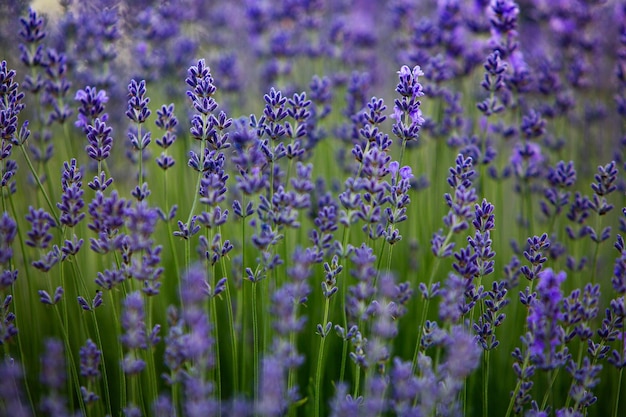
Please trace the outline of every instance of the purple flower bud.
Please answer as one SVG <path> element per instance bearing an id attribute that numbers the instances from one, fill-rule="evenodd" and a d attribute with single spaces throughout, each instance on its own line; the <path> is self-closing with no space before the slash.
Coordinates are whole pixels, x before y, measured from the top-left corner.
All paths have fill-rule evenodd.
<path id="1" fill-rule="evenodd" d="M 122 313 L 121 324 L 125 333 L 120 337 L 120 340 L 123 345 L 130 349 L 145 349 L 147 346 L 147 342 L 144 317 L 145 317 L 143 299 L 140 292 L 136 291 L 128 295 L 124 302 L 124 308 Z"/>

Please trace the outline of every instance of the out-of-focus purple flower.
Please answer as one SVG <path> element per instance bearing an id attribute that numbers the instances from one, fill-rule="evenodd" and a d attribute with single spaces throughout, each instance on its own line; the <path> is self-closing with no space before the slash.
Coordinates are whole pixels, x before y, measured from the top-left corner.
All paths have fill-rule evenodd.
<path id="1" fill-rule="evenodd" d="M 524 137 L 529 140 L 538 138 L 544 135 L 546 122 L 542 117 L 541 113 L 531 109 L 528 114 L 523 116 L 520 126 L 520 130 Z"/>
<path id="2" fill-rule="evenodd" d="M 93 343 L 89 338 L 79 351 L 80 361 L 80 375 L 90 380 L 94 380 L 100 377 L 99 365 L 101 360 L 101 353 L 95 343 Z"/>
<path id="3" fill-rule="evenodd" d="M 545 201 L 541 201 L 542 212 L 547 216 L 555 216 L 561 213 L 563 207 L 568 206 L 571 193 L 565 190 L 573 185 L 576 181 L 576 171 L 572 160 L 566 164 L 564 161 L 559 161 L 555 167 L 548 167 L 547 179 L 550 186 L 544 189 L 544 195 L 547 201 L 554 209 L 551 211 Z"/>
<path id="4" fill-rule="evenodd" d="M 25 217 L 27 221 L 31 224 L 31 230 L 27 234 L 28 238 L 25 243 L 29 246 L 36 248 L 40 248 L 44 249 L 48 247 L 53 236 L 49 231 L 51 228 L 56 226 L 55 221 L 49 213 L 42 209 L 34 209 L 33 207 L 29 207 L 29 212 Z"/>
<path id="5" fill-rule="evenodd" d="M 185 377 L 184 383 L 185 401 L 183 406 L 184 408 L 184 415 L 191 417 L 198 417 L 213 416 L 217 415 L 218 409 L 218 404 L 212 396 L 213 384 L 200 378 L 189 375 Z"/>
<path id="6" fill-rule="evenodd" d="M 477 104 L 477 108 L 486 116 L 490 116 L 502 112 L 505 108 L 502 100 L 497 93 L 501 92 L 505 88 L 504 75 L 507 69 L 507 65 L 501 58 L 501 53 L 497 50 L 490 54 L 484 64 L 485 72 L 484 78 L 480 86 L 490 94 L 486 99 Z"/>
<path id="7" fill-rule="evenodd" d="M 440 366 L 439 372 L 443 372 L 449 377 L 456 381 L 462 381 L 466 378 L 478 367 L 482 352 L 480 348 L 477 344 L 474 337 L 467 333 L 462 326 L 453 326 L 445 342 L 447 353 L 444 360 Z"/>
<path id="8" fill-rule="evenodd" d="M 565 272 L 556 273 L 549 268 L 538 274 L 537 298 L 531 303 L 527 321 L 529 331 L 527 340 L 530 357 L 534 364 L 543 369 L 554 369 L 564 364 L 567 358 L 567 350 L 557 353 L 557 348 L 564 343 L 565 334 L 559 322 L 563 319 L 561 307 L 563 297 L 561 287 L 566 278 Z"/>
<path id="9" fill-rule="evenodd" d="M 48 49 L 46 54 L 45 71 L 47 78 L 45 85 L 45 93 L 42 97 L 43 103 L 51 107 L 51 112 L 48 117 L 47 124 L 51 124 L 55 122 L 62 124 L 71 117 L 73 111 L 69 106 L 65 97 L 69 91 L 71 85 L 67 78 L 67 60 L 65 54 L 57 52 L 55 49 Z"/>
<path id="10" fill-rule="evenodd" d="M 3 410 L 8 415 L 15 417 L 31 417 L 31 408 L 25 403 L 21 381 L 23 379 L 22 368 L 19 364 L 11 359 L 8 358 L 0 362 L 0 400 L 3 404 Z"/>
<path id="11" fill-rule="evenodd" d="M 270 356 L 262 360 L 261 381 L 259 385 L 260 389 L 256 413 L 264 417 L 278 417 L 284 414 L 289 404 L 288 400 L 285 395 L 287 387 L 283 363 L 278 357 Z"/>
<path id="12" fill-rule="evenodd" d="M 144 318 L 145 320 L 144 303 L 140 292 L 133 292 L 127 296 L 124 302 L 124 307 L 121 320 L 122 327 L 125 333 L 119 338 L 123 345 L 130 349 L 147 349 L 147 341 Z"/>
<path id="13" fill-rule="evenodd" d="M 152 412 L 155 417 L 168 417 L 176 415 L 175 407 L 172 403 L 171 399 L 165 395 L 159 395 L 154 401 L 152 405 Z"/>
<path id="14" fill-rule="evenodd" d="M 0 265 L 6 266 L 13 257 L 13 251 L 11 246 L 17 234 L 17 224 L 6 211 L 4 212 L 0 221 Z"/>
<path id="15" fill-rule="evenodd" d="M 517 21 L 519 13 L 519 8 L 515 1 L 511 0 L 492 0 L 489 9 L 489 19 L 491 24 L 493 48 L 502 52 L 505 56 L 508 55 L 517 49 Z"/>
<path id="16" fill-rule="evenodd" d="M 49 413 L 52 415 L 68 415 L 66 405 L 66 400 L 62 394 L 66 379 L 66 373 L 64 350 L 63 343 L 55 339 L 47 339 L 45 343 L 44 353 L 41 357 L 41 365 L 40 378 L 41 382 L 48 390 L 48 394 L 41 399 L 40 407 L 44 413 Z"/>
<path id="17" fill-rule="evenodd" d="M 339 384 L 336 388 L 336 392 L 331 402 L 331 417 L 349 417 L 358 415 L 363 405 L 363 398 L 361 397 L 353 398 L 351 394 L 347 394 L 349 388 L 344 384 Z"/>
<path id="18" fill-rule="evenodd" d="M 43 41 L 47 35 L 44 19 L 33 9 L 29 9 L 28 17 L 21 17 L 20 20 L 21 27 L 19 31 L 19 36 L 22 42 L 18 45 L 21 53 L 20 59 L 25 66 L 31 69 L 32 73 L 25 76 L 23 85 L 23 89 L 34 94 L 38 94 L 44 88 L 44 82 L 41 71 L 45 61 Z M 35 68 L 40 67 L 39 71 Z"/>
<path id="19" fill-rule="evenodd" d="M 545 158 L 542 152 L 541 147 L 538 143 L 526 141 L 524 142 L 518 142 L 514 147 L 509 161 L 516 176 L 522 179 L 526 179 L 538 176 L 541 172 Z"/>
<path id="20" fill-rule="evenodd" d="M 464 278 L 456 274 L 450 273 L 443 288 L 438 292 L 442 296 L 442 300 L 439 304 L 439 318 L 446 323 L 458 323 L 464 312 L 464 295 L 466 290 L 467 282 Z"/>
<path id="21" fill-rule="evenodd" d="M 568 394 L 574 402 L 573 410 L 582 411 L 596 402 L 597 398 L 591 391 L 601 380 L 597 377 L 603 366 L 592 362 L 586 355 L 579 367 L 573 360 L 568 362 L 566 369 L 573 378 L 573 382 Z"/>
<path id="22" fill-rule="evenodd" d="M 0 295 L 1 308 L 0 313 L 1 317 L 0 330 L 0 344 L 5 345 L 10 342 L 13 337 L 17 335 L 18 330 L 14 323 L 16 317 L 14 313 L 10 311 L 11 304 L 13 299 L 12 295 L 8 295 L 4 298 Z"/>

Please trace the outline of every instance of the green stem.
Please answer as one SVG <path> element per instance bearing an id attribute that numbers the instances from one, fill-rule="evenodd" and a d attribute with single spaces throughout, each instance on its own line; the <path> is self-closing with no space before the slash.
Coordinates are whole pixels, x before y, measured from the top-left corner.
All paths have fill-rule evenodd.
<path id="1" fill-rule="evenodd" d="M 109 381 L 106 368 L 106 361 L 104 355 L 104 351 L 97 319 L 95 315 L 95 311 L 92 311 L 92 318 L 94 325 L 98 347 L 102 355 L 102 365 L 104 384 L 104 391 L 106 404 L 107 414 L 112 416 L 112 410 L 111 397 L 109 387 Z"/>
<path id="2" fill-rule="evenodd" d="M 347 277 L 343 277 L 341 284 L 341 292 L 340 297 L 342 313 L 343 327 L 345 332 L 348 332 L 347 313 L 346 308 L 346 304 L 345 300 L 347 291 Z M 342 349 L 342 359 L 340 371 L 340 382 L 343 383 L 345 375 L 347 357 L 348 353 L 348 340 L 344 339 Z M 346 254 L 346 247 L 348 243 L 350 229 L 346 226 L 343 231 L 342 244 L 342 249 Z M 345 258 L 344 261 L 345 264 Z"/>
<path id="3" fill-rule="evenodd" d="M 86 410 L 85 406 L 80 389 L 80 383 L 76 366 L 76 362 L 74 361 L 69 340 L 69 336 L 65 327 L 63 323 L 63 318 L 62 318 L 57 306 L 55 305 L 53 308 L 58 319 L 61 325 L 67 358 L 68 358 L 70 373 L 72 377 L 73 384 L 75 385 L 76 395 L 78 399 L 79 405 L 83 415 L 86 415 Z"/>
<path id="4" fill-rule="evenodd" d="M 257 400 L 258 402 L 259 386 L 259 330 L 257 312 L 257 283 L 255 280 L 252 284 L 252 308 L 253 342 L 253 375 L 254 391 L 255 405 Z"/>
<path id="5" fill-rule="evenodd" d="M 225 290 L 225 294 L 228 313 L 227 312 L 228 320 L 228 327 L 230 332 L 231 344 L 231 355 L 232 367 L 233 393 L 238 392 L 239 385 L 238 376 L 239 378 L 238 361 L 238 346 L 235 330 L 232 302 L 230 291 L 230 285 L 227 284 Z M 222 272 L 223 276 L 227 276 L 226 262 L 223 256 L 220 260 Z M 221 226 L 218 226 L 218 232 L 221 236 Z"/>
<path id="6" fill-rule="evenodd" d="M 121 334 L 121 323 L 118 316 L 117 311 L 117 306 L 114 299 L 112 291 L 108 291 L 111 308 L 113 313 L 113 317 L 116 328 L 116 334 Z M 127 400 L 126 397 L 126 379 L 122 370 L 118 369 L 119 374 L 120 406 L 125 405 Z M 117 341 L 119 359 L 117 363 L 122 363 L 124 358 L 123 352 L 121 344 Z"/>
<path id="7" fill-rule="evenodd" d="M 509 417 L 511 414 L 517 395 L 521 389 L 522 381 L 521 379 L 518 379 L 515 389 L 513 393 L 509 402 L 509 403 L 505 417 Z M 525 373 L 530 361 L 529 355 L 527 354 L 522 365 L 521 375 L 525 374 Z"/>
<path id="8" fill-rule="evenodd" d="M 354 386 L 353 397 L 354 399 L 358 398 L 358 396 L 360 385 L 360 374 L 361 374 L 360 370 L 360 366 L 357 364 L 355 364 L 355 377 Z"/>
<path id="9" fill-rule="evenodd" d="M 483 357 L 484 361 L 483 372 L 483 417 L 488 417 L 489 413 L 488 405 L 489 405 L 488 399 L 489 393 L 489 380 L 490 354 L 490 350 L 486 350 Z"/>
<path id="10" fill-rule="evenodd" d="M 321 391 L 322 369 L 325 342 L 326 338 L 326 334 L 322 334 L 321 337 L 317 363 L 315 391 L 316 395 L 315 404 L 315 416 L 320 417 L 321 403 L 323 399 Z M 323 320 L 322 323 L 322 331 L 324 332 L 326 328 L 328 321 L 329 307 L 330 303 L 330 299 L 326 297 Z"/>
<path id="11" fill-rule="evenodd" d="M 621 387 L 623 376 L 624 367 L 622 367 L 619 372 L 617 388 L 615 401 L 613 413 L 613 417 L 617 417 L 618 415 L 620 396 Z"/>
<path id="12" fill-rule="evenodd" d="M 550 397 L 552 393 L 552 387 L 553 387 L 559 372 L 560 368 L 557 368 L 555 371 L 549 370 L 547 374 L 548 382 L 548 386 L 544 395 L 542 402 L 541 409 L 544 410 Z"/>
<path id="13" fill-rule="evenodd" d="M 54 218 L 58 227 L 61 224 L 55 207 L 52 203 L 40 180 L 28 155 L 23 144 L 19 146 L 23 154 L 29 168 L 48 205 L 50 210 L 51 210 L 51 214 Z"/>

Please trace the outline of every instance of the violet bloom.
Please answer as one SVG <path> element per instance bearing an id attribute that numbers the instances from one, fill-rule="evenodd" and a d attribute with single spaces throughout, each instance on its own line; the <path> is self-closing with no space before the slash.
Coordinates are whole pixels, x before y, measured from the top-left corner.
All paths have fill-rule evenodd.
<path id="1" fill-rule="evenodd" d="M 514 147 L 509 162 L 516 176 L 525 180 L 539 176 L 542 170 L 545 158 L 542 152 L 541 146 L 538 143 L 526 141 L 517 143 Z"/>
<path id="2" fill-rule="evenodd" d="M 45 63 L 45 71 L 47 78 L 45 85 L 44 95 L 41 97 L 44 104 L 50 106 L 52 109 L 48 117 L 47 124 L 57 123 L 62 124 L 72 116 L 73 112 L 67 103 L 66 96 L 71 86 L 67 78 L 67 60 L 65 54 L 60 53 L 53 49 L 47 51 L 47 57 Z"/>
<path id="3" fill-rule="evenodd" d="M 30 223 L 32 228 L 27 234 L 28 238 L 25 243 L 31 247 L 44 249 L 48 247 L 53 237 L 49 230 L 57 225 L 49 213 L 42 209 L 33 209 L 33 207 L 29 207 L 29 213 L 25 216 L 26 220 Z"/>
<path id="4" fill-rule="evenodd" d="M 163 149 L 163 150 L 160 156 L 155 159 L 159 167 L 165 171 L 174 166 L 175 162 L 174 158 L 167 153 L 168 148 L 177 140 L 176 129 L 178 125 L 178 120 L 174 114 L 174 104 L 170 104 L 167 106 L 163 105 L 157 112 L 157 119 L 155 123 L 157 127 L 164 131 L 163 135 L 155 141 L 157 145 Z"/>
<path id="5" fill-rule="evenodd" d="M 501 58 L 501 53 L 497 50 L 490 54 L 484 64 L 485 72 L 484 78 L 480 86 L 489 93 L 489 97 L 477 104 L 477 108 L 487 117 L 501 112 L 506 108 L 498 94 L 500 92 L 505 88 L 504 75 L 507 69 L 507 65 Z"/>
<path id="6" fill-rule="evenodd" d="M 15 325 L 15 319 L 16 317 L 14 313 L 10 311 L 11 306 L 13 298 L 12 294 L 4 297 L 0 294 L 0 344 L 5 345 L 12 341 L 13 337 L 17 335 L 18 331 L 17 327 Z"/>
<path id="7" fill-rule="evenodd" d="M 557 352 L 557 348 L 563 344 L 565 335 L 560 323 L 563 318 L 561 307 L 563 297 L 561 287 L 566 278 L 565 272 L 556 273 L 549 268 L 538 274 L 537 298 L 531 303 L 527 320 L 529 330 L 527 340 L 530 358 L 540 369 L 554 369 L 564 364 L 568 356 L 566 348 Z"/>
<path id="8" fill-rule="evenodd" d="M 467 229 L 473 214 L 471 208 L 477 199 L 476 191 L 472 184 L 475 173 L 473 166 L 473 162 L 471 158 L 466 158 L 462 155 L 458 155 L 455 161 L 455 166 L 449 169 L 448 185 L 453 188 L 454 194 L 446 193 L 444 197 L 449 210 L 443 220 L 445 226 L 450 229 L 452 233 L 458 233 Z M 431 242 L 431 249 L 435 256 L 444 257 L 451 255 L 454 244 L 445 239 L 442 229 L 433 235 Z"/>
<path id="9" fill-rule="evenodd" d="M 344 384 L 339 384 L 336 389 L 336 393 L 331 402 L 331 417 L 350 417 L 358 415 L 362 408 L 363 404 L 363 397 L 353 398 L 351 394 L 347 394 L 349 388 Z"/>
<path id="10" fill-rule="evenodd" d="M 21 53 L 20 59 L 27 67 L 32 69 L 33 74 L 27 74 L 24 80 L 23 89 L 34 94 L 38 94 L 44 87 L 44 81 L 41 72 L 34 70 L 38 67 L 42 67 L 45 61 L 43 40 L 47 35 L 44 19 L 33 9 L 29 9 L 28 17 L 21 17 L 20 20 L 21 27 L 19 32 L 19 36 L 23 43 L 18 44 Z"/>
<path id="11" fill-rule="evenodd" d="M 519 12 L 519 8 L 515 1 L 511 0 L 492 0 L 489 8 L 493 47 L 493 49 L 500 51 L 505 57 L 512 53 L 517 49 L 517 23 Z"/>
<path id="12" fill-rule="evenodd" d="M 141 80 L 139 83 L 133 79 L 128 86 L 128 101 L 126 115 L 131 121 L 136 124 L 136 131 L 130 128 L 128 134 L 130 141 L 134 148 L 142 152 L 151 141 L 149 131 L 141 132 L 141 125 L 145 123 L 151 112 L 148 106 L 150 99 L 144 95 L 146 94 L 145 80 Z"/>
<path id="13" fill-rule="evenodd" d="M 64 169 L 61 180 L 63 193 L 61 197 L 61 202 L 56 205 L 61 211 L 60 221 L 63 226 L 74 227 L 85 217 L 85 213 L 81 212 L 84 207 L 83 193 L 82 186 L 83 169 L 78 167 L 75 158 L 68 162 L 64 162 Z"/>
<path id="14" fill-rule="evenodd" d="M 391 131 L 400 139 L 403 145 L 407 142 L 417 141 L 419 137 L 419 132 L 424 121 L 420 107 L 421 105 L 419 98 L 424 95 L 422 86 L 419 82 L 418 78 L 424 74 L 419 66 L 415 66 L 412 70 L 407 66 L 402 66 L 399 72 L 399 82 L 396 88 L 396 92 L 402 97 L 394 100 L 394 113 L 392 117 L 396 120 Z"/>
<path id="15" fill-rule="evenodd" d="M 22 388 L 22 378 L 23 380 L 22 368 L 17 362 L 9 358 L 0 361 L 0 400 L 3 405 L 3 411 L 8 415 L 15 417 L 31 417 L 30 408 L 24 400 L 24 394 Z"/>
<path id="16" fill-rule="evenodd" d="M 41 366 L 40 377 L 42 385 L 47 388 L 48 392 L 41 400 L 40 407 L 44 413 L 48 413 L 51 415 L 68 415 L 67 409 L 66 400 L 62 395 L 66 380 L 66 373 L 64 349 L 62 341 L 52 339 L 48 339 L 45 343 L 45 348 L 44 353 L 41 357 Z"/>
<path id="17" fill-rule="evenodd" d="M 112 128 L 108 126 L 105 121 L 106 119 L 95 118 L 92 124 L 86 125 L 85 129 L 88 142 L 89 143 L 85 149 L 89 158 L 99 163 L 110 156 L 113 140 L 111 136 Z"/>
<path id="18" fill-rule="evenodd" d="M 109 99 L 105 90 L 99 90 L 95 87 L 87 86 L 84 90 L 80 89 L 75 94 L 74 100 L 78 102 L 78 108 L 77 121 L 75 122 L 75 126 L 81 128 L 85 134 L 89 133 L 87 127 L 94 124 L 96 119 L 99 119 L 101 123 L 106 123 L 108 119 L 108 115 L 105 111 L 105 105 Z"/>
<path id="19" fill-rule="evenodd" d="M 141 293 L 137 291 L 128 295 L 124 302 L 124 307 L 122 311 L 121 325 L 124 332 L 120 337 L 121 343 L 130 351 L 124 358 L 121 365 L 125 374 L 130 375 L 134 375 L 139 373 L 145 369 L 145 363 L 142 359 L 137 359 L 134 352 L 138 349 L 147 349 L 148 345 L 148 338 L 146 334 L 144 302 Z"/>
<path id="20" fill-rule="evenodd" d="M 0 219 L 0 266 L 2 266 L 2 271 L 0 274 L 0 289 L 5 289 L 10 287 L 14 283 L 17 278 L 18 272 L 17 270 L 11 270 L 10 266 L 13 255 L 12 243 L 17 235 L 17 224 L 5 211 Z"/>
<path id="21" fill-rule="evenodd" d="M 101 352 L 93 342 L 89 338 L 83 347 L 81 347 L 79 351 L 80 361 L 80 375 L 85 378 L 91 383 L 94 382 L 100 378 L 100 374 L 99 367 L 101 359 Z M 83 399 L 87 405 L 88 404 L 96 401 L 100 398 L 94 392 L 90 392 L 86 387 L 81 386 L 81 391 L 83 394 Z"/>
<path id="22" fill-rule="evenodd" d="M 573 161 L 569 161 L 567 164 L 563 161 L 559 161 L 555 167 L 548 167 L 547 179 L 549 186 L 544 189 L 544 196 L 548 202 L 541 200 L 541 210 L 547 217 L 556 216 L 562 212 L 562 209 L 568 205 L 571 194 L 567 189 L 573 186 L 576 181 L 576 172 Z"/>

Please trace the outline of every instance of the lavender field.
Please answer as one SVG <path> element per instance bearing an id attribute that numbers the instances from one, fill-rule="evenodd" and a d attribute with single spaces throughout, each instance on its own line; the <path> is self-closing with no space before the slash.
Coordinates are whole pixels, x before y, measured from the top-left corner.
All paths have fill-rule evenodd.
<path id="1" fill-rule="evenodd" d="M 21 0 L 5 0 L 0 11 L 0 416 L 262 416 L 404 416 L 561 417 L 626 415 L 626 122 L 626 0 L 212 0 L 61 0 L 49 9 Z"/>

